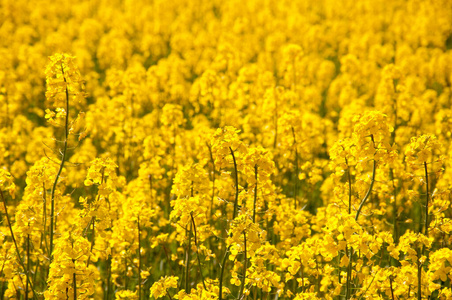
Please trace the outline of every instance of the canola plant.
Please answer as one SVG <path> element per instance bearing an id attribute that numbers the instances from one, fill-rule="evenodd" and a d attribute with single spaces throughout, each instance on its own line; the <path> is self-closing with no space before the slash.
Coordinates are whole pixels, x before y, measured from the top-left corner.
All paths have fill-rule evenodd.
<path id="1" fill-rule="evenodd" d="M 452 299 L 452 145 L 452 3 L 448 0 L 189 0 L 75 0 L 1 0 L 0 9 L 0 299 L 166 299 L 170 300 L 385 299 Z"/>

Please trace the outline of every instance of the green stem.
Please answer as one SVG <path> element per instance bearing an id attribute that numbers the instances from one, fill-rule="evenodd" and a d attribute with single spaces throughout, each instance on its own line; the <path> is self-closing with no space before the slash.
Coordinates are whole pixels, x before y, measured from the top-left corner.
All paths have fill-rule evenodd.
<path id="1" fill-rule="evenodd" d="M 417 261 L 418 273 L 418 290 L 417 297 L 418 295 L 418 300 L 422 300 L 422 265 L 420 261 L 420 252 L 418 249 L 418 257 Z"/>
<path id="2" fill-rule="evenodd" d="M 429 222 L 428 218 L 429 196 L 429 184 L 428 173 L 427 164 L 428 163 L 424 162 L 424 167 L 426 183 L 426 194 L 425 215 L 425 224 L 424 233 L 426 238 L 428 238 L 428 232 Z M 418 300 L 422 299 L 422 267 L 423 265 L 420 260 L 423 255 L 424 257 L 426 248 L 423 244 L 421 252 L 419 252 L 418 257 Z"/>
<path id="3" fill-rule="evenodd" d="M 293 135 L 295 150 L 295 177 L 294 196 L 294 201 L 295 209 L 297 209 L 297 203 L 298 185 L 298 177 L 299 173 L 298 158 L 298 154 L 296 137 L 295 132 L 293 127 L 292 126 L 292 131 Z"/>
<path id="4" fill-rule="evenodd" d="M 96 218 L 94 215 L 89 222 L 92 223 L 92 235 L 90 251 L 87 262 L 86 266 L 88 267 L 90 263 L 90 260 L 91 254 L 93 250 L 95 242 L 95 224 Z M 105 169 L 106 168 L 102 167 L 101 174 L 101 186 L 104 182 L 105 178 Z M 100 194 L 97 195 L 97 200 L 93 203 L 97 203 L 98 202 L 100 198 Z M 85 230 L 85 235 L 90 225 L 89 223 Z"/>
<path id="5" fill-rule="evenodd" d="M 373 160 L 372 179 L 368 190 L 365 195 L 360 204 L 355 217 L 355 221 L 357 221 L 359 217 L 361 211 L 366 202 L 371 194 L 375 180 L 376 172 L 376 161 L 374 158 Z M 352 268 L 352 260 L 354 252 L 352 247 L 350 247 L 349 256 L 349 263 L 347 273 L 347 278 L 346 289 L 347 287 L 346 296 L 346 300 L 350 299 L 351 295 L 351 290 Z M 373 135 L 370 136 L 375 148 L 375 144 Z"/>
<path id="6" fill-rule="evenodd" d="M 141 300 L 142 281 L 141 277 L 142 263 L 142 258 L 140 250 L 141 250 L 141 235 L 140 220 L 139 215 L 137 220 L 138 234 L 138 256 L 139 260 L 138 277 L 138 299 Z"/>
<path id="7" fill-rule="evenodd" d="M 392 286 L 393 279 L 392 274 L 390 277 L 389 275 L 390 287 L 392 300 L 395 300 L 394 295 L 393 284 Z"/>
<path id="8" fill-rule="evenodd" d="M 191 243 L 192 228 L 192 224 L 190 224 L 190 228 L 188 232 L 188 244 L 186 250 L 186 256 L 185 273 L 186 271 L 185 278 L 185 290 L 188 295 L 190 293 L 189 274 L 190 253 Z"/>
<path id="9" fill-rule="evenodd" d="M 254 196 L 253 213 L 253 223 L 257 222 L 256 221 L 256 212 L 257 196 L 258 178 L 258 165 L 256 164 L 254 168 L 255 170 L 255 179 Z"/>
<path id="10" fill-rule="evenodd" d="M 45 252 L 49 253 L 49 249 L 47 239 L 47 211 L 46 200 L 47 202 L 46 196 L 46 192 L 45 183 L 43 183 L 43 217 L 44 241 Z"/>
<path id="11" fill-rule="evenodd" d="M 349 251 L 347 248 L 349 263 L 347 269 L 346 288 L 346 300 L 350 299 L 351 295 L 351 285 L 352 261 L 353 249 L 351 246 Z"/>
<path id="12" fill-rule="evenodd" d="M 53 259 L 53 243 L 54 235 L 55 203 L 55 190 L 65 163 L 67 148 L 68 143 L 69 127 L 69 93 L 66 79 L 64 73 L 64 69 L 61 65 L 62 74 L 64 81 L 66 84 L 66 90 L 65 88 L 66 96 L 66 106 L 65 129 L 65 136 L 63 149 L 62 154 L 61 162 L 56 176 L 53 185 L 51 192 L 51 201 L 50 224 L 50 248 L 49 255 L 51 263 Z"/>
<path id="13" fill-rule="evenodd" d="M 26 272 L 27 274 L 27 270 L 21 258 L 19 250 L 13 231 L 11 223 L 7 209 L 6 200 L 4 196 L 3 192 L 0 188 L 0 196 L 1 196 L 4 207 L 6 217 L 9 229 L 10 229 L 11 237 L 13 241 L 15 248 L 18 260 L 25 274 Z M 27 283 L 29 283 L 33 293 L 33 299 L 36 299 L 36 297 L 33 285 L 30 281 L 29 277 L 27 275 Z"/>
<path id="14" fill-rule="evenodd" d="M 204 277 L 202 271 L 200 258 L 198 248 L 199 250 L 197 239 L 197 232 L 195 222 L 192 211 L 190 214 L 193 227 L 194 236 L 194 240 L 195 242 L 197 259 L 198 263 L 199 271 L 202 281 L 203 286 L 206 291 L 207 289 L 205 284 Z"/>
<path id="15" fill-rule="evenodd" d="M 233 214 L 232 219 L 233 221 L 235 218 L 237 213 L 238 201 L 239 195 L 238 176 L 238 172 L 236 160 L 234 153 L 234 152 L 230 146 L 229 148 L 230 152 L 233 159 L 234 168 L 235 172 L 235 187 L 236 191 L 235 198 Z"/>
<path id="16" fill-rule="evenodd" d="M 8 251 L 9 253 L 9 249 L 10 248 L 6 249 L 5 254 L 3 261 L 2 268 L 0 270 L 0 277 L 4 276 L 3 275 L 3 272 L 5 265 L 7 261 Z M 2 281 L 2 284 L 0 290 L 0 299 L 4 299 L 3 298 L 4 285 L 5 281 Z"/>
<path id="17" fill-rule="evenodd" d="M 27 261 L 26 278 L 26 283 L 25 296 L 25 300 L 28 300 L 28 292 L 30 279 L 29 279 L 30 261 L 30 237 L 28 233 L 27 235 L 27 244 L 26 248 L 27 254 Z"/>
<path id="18" fill-rule="evenodd" d="M 275 98 L 274 96 L 275 101 L 275 105 L 274 120 L 275 132 L 273 144 L 273 148 L 276 149 L 277 144 L 278 130 L 278 103 L 277 99 L 278 97 L 275 91 Z"/>
<path id="19" fill-rule="evenodd" d="M 110 289 L 111 271 L 111 253 L 108 257 L 107 262 L 107 273 L 106 290 L 106 300 L 109 300 L 110 298 Z"/>
<path id="20" fill-rule="evenodd" d="M 168 290 L 166 290 L 166 293 L 170 300 L 174 300 L 173 299 L 170 294 Z"/>
<path id="21" fill-rule="evenodd" d="M 74 298 L 72 299 L 77 300 L 77 288 L 76 277 L 76 273 L 74 270 L 73 277 L 73 282 Z M 75 260 L 73 259 L 74 266 L 75 268 Z"/>
<path id="22" fill-rule="evenodd" d="M 222 296 L 223 278 L 224 272 L 227 260 L 227 259 L 229 252 L 231 246 L 229 246 L 226 250 L 225 255 L 224 255 L 221 267 L 219 282 L 219 300 L 222 300 Z"/>
<path id="23" fill-rule="evenodd" d="M 424 162 L 425 175 L 426 179 L 426 196 L 425 215 L 425 235 L 428 239 L 428 232 L 429 222 L 428 218 L 429 212 L 428 214 L 429 200 L 429 181 L 427 168 L 427 164 L 428 163 Z"/>
<path id="24" fill-rule="evenodd" d="M 212 190 L 211 201 L 210 214 L 211 219 L 213 215 L 214 198 L 215 192 L 215 179 L 216 181 L 215 172 L 215 164 L 212 152 L 211 146 L 207 143 L 206 144 L 209 150 L 209 153 L 212 166 L 212 184 L 213 182 Z"/>
<path id="25" fill-rule="evenodd" d="M 247 254 L 246 237 L 246 231 L 243 232 L 244 238 L 244 263 L 243 278 L 241 284 L 240 292 L 239 295 L 238 300 L 241 300 L 243 295 L 244 288 L 246 279 L 247 263 L 248 262 L 247 258 Z"/>
<path id="26" fill-rule="evenodd" d="M 127 259 L 128 258 L 124 257 L 125 268 L 124 275 L 124 289 L 127 290 L 128 286 L 128 277 L 127 272 L 128 274 L 128 268 Z M 126 254 L 127 256 L 127 253 Z"/>
<path id="27" fill-rule="evenodd" d="M 396 188 L 394 180 L 394 173 L 393 168 L 390 168 L 390 178 L 392 182 L 393 192 L 393 199 L 394 197 L 393 206 L 393 227 L 394 225 L 393 231 L 394 243 L 397 244 L 398 244 L 398 229 L 397 224 L 398 220 L 397 213 L 397 200 L 396 195 L 397 197 L 396 191 L 397 193 Z"/>
<path id="28" fill-rule="evenodd" d="M 352 200 L 352 185 L 351 180 L 350 167 L 349 167 L 347 158 L 345 158 L 345 160 L 347 167 L 348 180 L 349 190 L 349 202 L 348 213 L 351 214 Z"/>
<path id="29" fill-rule="evenodd" d="M 376 170 L 376 162 L 377 161 L 373 160 L 373 166 L 371 183 L 369 188 L 358 209 L 356 214 L 355 219 L 357 221 L 361 211 L 364 205 L 368 199 L 372 191 L 375 180 Z"/>

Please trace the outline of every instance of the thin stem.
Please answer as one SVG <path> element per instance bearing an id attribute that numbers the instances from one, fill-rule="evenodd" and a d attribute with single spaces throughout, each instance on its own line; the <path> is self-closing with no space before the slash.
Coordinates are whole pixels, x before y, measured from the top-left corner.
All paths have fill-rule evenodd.
<path id="1" fill-rule="evenodd" d="M 53 249 L 54 230 L 55 206 L 55 193 L 56 187 L 65 163 L 67 148 L 68 143 L 69 127 L 69 95 L 66 78 L 65 78 L 63 65 L 61 68 L 64 81 L 66 84 L 66 90 L 65 88 L 66 96 L 66 106 L 65 129 L 65 135 L 64 144 L 63 148 L 61 161 L 51 192 L 51 201 L 50 224 L 50 249 L 49 253 L 50 261 L 54 260 L 53 259 L 53 253 L 52 255 Z"/>
<path id="2" fill-rule="evenodd" d="M 257 196 L 258 178 L 258 165 L 256 164 L 254 168 L 255 170 L 255 179 L 254 196 L 253 214 L 253 223 L 257 222 L 256 221 L 256 212 Z"/>
<path id="3" fill-rule="evenodd" d="M 361 211 L 364 205 L 368 199 L 372 191 L 375 180 L 376 172 L 376 161 L 374 158 L 373 162 L 372 177 L 370 185 L 368 190 L 366 194 L 361 202 L 356 214 L 355 219 L 357 221 Z M 371 135 L 372 142 L 374 143 L 374 147 L 375 145 L 373 135 Z"/>
<path id="4" fill-rule="evenodd" d="M 106 300 L 109 300 L 110 296 L 110 289 L 111 271 L 111 253 L 108 257 L 107 262 L 107 270 L 106 293 Z"/>
<path id="5" fill-rule="evenodd" d="M 199 271 L 204 289 L 207 290 L 205 283 L 204 278 L 202 271 L 200 258 L 198 248 L 199 250 L 197 239 L 197 232 L 195 222 L 192 211 L 190 214 L 193 227 L 194 236 L 194 240 L 195 242 L 197 259 L 198 263 Z"/>
<path id="6" fill-rule="evenodd" d="M 95 238 L 95 217 L 92 217 L 91 221 L 92 225 L 92 239 L 91 244 L 90 251 L 87 262 L 86 266 L 88 267 L 90 263 L 90 260 L 91 254 L 93 250 Z"/>
<path id="7" fill-rule="evenodd" d="M 418 257 L 417 261 L 418 273 L 418 290 L 417 297 L 418 295 L 418 300 L 422 300 L 422 265 L 420 261 L 420 252 L 418 248 Z"/>
<path id="8" fill-rule="evenodd" d="M 368 199 L 371 193 L 375 181 L 376 169 L 376 162 L 374 159 L 373 164 L 372 177 L 370 186 L 358 209 L 356 214 L 355 219 L 357 221 L 361 211 L 364 205 Z"/>
<path id="9" fill-rule="evenodd" d="M 301 289 L 302 293 L 304 293 L 304 272 L 303 268 L 304 268 L 303 264 L 300 265 L 301 275 L 302 286 Z"/>
<path id="10" fill-rule="evenodd" d="M 349 167 L 347 158 L 345 158 L 345 160 L 347 167 L 348 180 L 349 188 L 349 202 L 348 213 L 351 214 L 352 200 L 352 185 L 351 180 L 350 167 Z"/>
<path id="11" fill-rule="evenodd" d="M 161 244 L 162 247 L 166 256 L 167 261 L 170 268 L 171 277 L 172 276 L 174 276 L 174 273 L 173 268 L 171 264 L 171 260 L 168 254 L 168 251 L 165 245 L 163 244 Z"/>
<path id="12" fill-rule="evenodd" d="M 26 272 L 27 274 L 27 270 L 21 258 L 19 250 L 14 234 L 9 216 L 7 209 L 6 200 L 4 196 L 3 192 L 0 188 L 0 196 L 1 196 L 4 207 L 6 217 L 9 229 L 10 229 L 11 237 L 13 241 L 18 259 L 19 262 L 25 274 Z M 33 285 L 30 281 L 29 277 L 27 275 L 27 281 L 29 284 L 32 290 L 33 294 L 33 298 L 36 299 L 36 295 L 35 294 Z"/>
<path id="13" fill-rule="evenodd" d="M 424 162 L 424 167 L 426 182 L 426 194 L 425 215 L 425 224 L 424 233 L 426 238 L 428 238 L 428 231 L 429 223 L 428 218 L 429 196 L 429 184 L 428 173 L 427 164 L 428 163 Z M 417 260 L 418 268 L 418 300 L 422 299 L 422 269 L 423 263 L 421 263 L 421 257 L 424 256 L 426 248 L 424 244 L 421 251 L 418 254 L 418 262 Z"/>
<path id="14" fill-rule="evenodd" d="M 191 242 L 192 228 L 192 224 L 190 224 L 190 228 L 188 232 L 188 244 L 186 250 L 186 256 L 185 273 L 186 271 L 185 278 L 185 290 L 188 295 L 190 293 L 189 276 L 189 272 L 190 254 Z"/>
<path id="15" fill-rule="evenodd" d="M 138 277 L 138 299 L 141 300 L 142 281 L 141 276 L 142 265 L 141 246 L 141 235 L 140 220 L 139 215 L 137 220 L 138 234 L 138 256 L 139 260 Z"/>
<path id="16" fill-rule="evenodd" d="M 125 256 L 124 261 L 125 265 L 124 278 L 124 289 L 127 290 L 128 282 L 128 274 L 127 276 L 128 268 L 127 259 Z"/>
<path id="17" fill-rule="evenodd" d="M 73 277 L 73 290 L 74 292 L 73 291 L 74 298 L 72 299 L 77 300 L 77 288 L 76 277 L 76 273 L 74 270 Z M 75 268 L 75 260 L 73 259 L 74 266 Z"/>
<path id="18" fill-rule="evenodd" d="M 219 300 L 222 300 L 222 294 L 223 280 L 224 270 L 226 265 L 227 259 L 229 252 L 231 246 L 229 246 L 226 250 L 225 255 L 224 255 L 221 267 L 219 282 Z"/>
<path id="19" fill-rule="evenodd" d="M 375 278 L 378 273 L 378 270 L 373 277 L 371 281 L 368 286 L 364 292 L 364 294 L 363 292 L 358 300 L 361 300 L 365 295 L 370 288 Z"/>
<path id="20" fill-rule="evenodd" d="M 46 192 L 45 183 L 43 183 L 43 221 L 44 237 L 44 241 L 45 251 L 47 251 L 48 253 L 49 249 L 47 239 L 47 228 L 46 230 L 47 224 L 47 216 L 46 197 Z"/>
<path id="21" fill-rule="evenodd" d="M 351 295 L 351 285 L 352 261 L 353 249 L 354 248 L 350 247 L 350 250 L 346 249 L 348 253 L 349 263 L 347 269 L 346 288 L 346 300 L 350 299 Z"/>
<path id="22" fill-rule="evenodd" d="M 235 187 L 236 191 L 235 198 L 233 214 L 232 220 L 234 220 L 236 216 L 237 211 L 239 194 L 238 179 L 238 172 L 236 160 L 234 153 L 234 152 L 230 146 L 229 148 L 230 152 L 233 159 L 235 174 Z"/>
<path id="23" fill-rule="evenodd" d="M 213 209 L 215 190 L 215 179 L 216 181 L 215 172 L 215 164 L 212 152 L 211 146 L 207 143 L 206 144 L 209 150 L 210 159 L 212 166 L 212 184 L 213 182 L 212 191 L 211 200 L 210 215 L 212 219 L 213 213 Z"/>
<path id="24" fill-rule="evenodd" d="M 26 248 L 27 254 L 27 261 L 26 278 L 26 283 L 25 296 L 25 300 L 28 300 L 28 292 L 30 279 L 29 279 L 30 261 L 30 237 L 28 233 L 27 235 L 27 244 Z"/>
<path id="25" fill-rule="evenodd" d="M 360 204 L 356 214 L 355 219 L 357 221 L 359 217 L 361 210 L 371 194 L 375 180 L 376 172 L 376 161 L 374 158 L 373 162 L 372 177 L 371 182 L 369 188 Z M 351 290 L 352 268 L 352 264 L 353 252 L 354 252 L 352 247 L 350 247 L 349 258 L 349 263 L 347 273 L 347 281 L 346 285 L 347 289 L 346 296 L 346 300 L 350 299 L 351 295 Z M 375 145 L 374 138 L 372 134 L 371 136 L 371 140 L 375 147 Z"/>
<path id="26" fill-rule="evenodd" d="M 246 279 L 247 263 L 248 262 L 247 255 L 246 237 L 246 231 L 243 232 L 244 238 L 244 261 L 243 278 L 241 284 L 240 292 L 239 295 L 238 300 L 241 300 L 243 295 L 244 288 Z"/>
<path id="27" fill-rule="evenodd" d="M 394 295 L 393 284 L 392 286 L 393 279 L 392 274 L 390 277 L 389 275 L 390 287 L 392 299 L 393 300 L 395 300 Z"/>
<path id="28" fill-rule="evenodd" d="M 393 168 L 390 168 L 390 178 L 392 182 L 393 192 L 393 199 L 394 197 L 393 206 L 393 227 L 394 225 L 393 231 L 393 235 L 395 244 L 399 243 L 398 242 L 398 231 L 397 224 L 398 220 L 397 213 L 397 199 L 396 188 L 394 178 L 394 173 Z"/>
<path id="29" fill-rule="evenodd" d="M 90 263 L 91 254 L 93 250 L 95 242 L 95 224 L 96 218 L 94 215 L 91 219 L 92 225 L 92 235 L 90 251 L 87 262 L 86 266 L 88 267 Z M 105 169 L 106 168 L 102 167 L 101 174 L 101 186 L 104 182 L 105 178 Z M 98 194 L 97 197 L 97 199 L 95 203 L 98 202 L 100 198 L 100 194 Z M 90 224 L 89 223 L 87 227 L 85 230 L 85 234 L 86 234 Z"/>
<path id="30" fill-rule="evenodd" d="M 170 300 L 174 300 L 173 299 L 167 289 L 166 292 L 166 293 Z"/>
<path id="31" fill-rule="evenodd" d="M 7 261 L 8 251 L 9 253 L 9 248 L 7 248 L 5 252 L 5 255 L 3 261 L 2 268 L 0 270 L 0 277 L 4 276 L 3 275 L 3 272 L 5 265 Z M 0 291 L 0 299 L 3 299 L 3 290 L 5 281 L 2 281 L 2 285 Z"/>
<path id="32" fill-rule="evenodd" d="M 298 154 L 296 137 L 295 132 L 293 127 L 292 126 L 292 131 L 293 135 L 295 150 L 295 177 L 294 196 L 294 201 L 295 209 L 297 209 L 297 203 L 298 185 L 298 177 L 299 173 L 298 158 Z"/>
<path id="33" fill-rule="evenodd" d="M 273 144 L 273 148 L 276 149 L 277 144 L 278 130 L 278 97 L 276 94 L 274 98 L 275 100 L 275 105 L 274 120 L 275 132 Z"/>
<path id="34" fill-rule="evenodd" d="M 151 202 L 153 202 L 153 176 L 151 175 L 149 176 L 150 190 Z"/>
<path id="35" fill-rule="evenodd" d="M 425 235 L 428 239 L 428 232 L 429 222 L 428 218 L 429 198 L 429 181 L 427 168 L 427 164 L 428 163 L 424 162 L 424 166 L 426 181 L 426 196 L 425 215 Z"/>

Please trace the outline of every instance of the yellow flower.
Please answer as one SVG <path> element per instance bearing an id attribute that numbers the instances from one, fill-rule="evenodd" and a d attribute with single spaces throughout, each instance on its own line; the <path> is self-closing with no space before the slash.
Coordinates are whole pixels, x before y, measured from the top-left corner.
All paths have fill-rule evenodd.
<path id="1" fill-rule="evenodd" d="M 154 283 L 150 289 L 151 295 L 155 299 L 157 299 L 163 297 L 167 294 L 168 290 L 169 289 L 173 288 L 177 288 L 177 282 L 179 278 L 175 276 L 166 276 L 161 278 L 161 279 Z"/>

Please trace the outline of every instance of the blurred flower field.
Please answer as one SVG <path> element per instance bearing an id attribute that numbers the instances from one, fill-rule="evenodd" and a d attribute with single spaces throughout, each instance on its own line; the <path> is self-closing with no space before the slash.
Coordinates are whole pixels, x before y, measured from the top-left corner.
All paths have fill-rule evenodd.
<path id="1" fill-rule="evenodd" d="M 452 299 L 452 107 L 452 3 L 448 0 L 279 0 L 134 0 L 47 1 L 1 0 L 0 11 L 0 299 L 160 299 L 176 300 L 381 299 Z"/>

